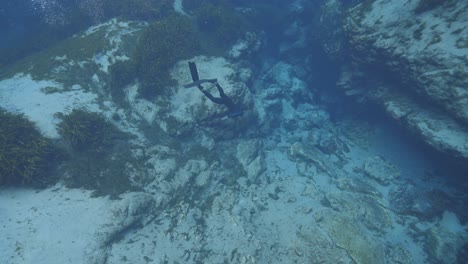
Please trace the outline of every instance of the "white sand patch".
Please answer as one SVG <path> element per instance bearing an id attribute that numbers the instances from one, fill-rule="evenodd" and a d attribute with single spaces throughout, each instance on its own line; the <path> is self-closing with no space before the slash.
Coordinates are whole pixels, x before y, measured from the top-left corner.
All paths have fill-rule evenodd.
<path id="1" fill-rule="evenodd" d="M 240 40 L 235 44 L 234 44 L 229 52 L 229 55 L 233 58 L 239 58 L 243 53 L 243 52 L 249 48 L 248 43 L 246 40 Z"/>
<path id="2" fill-rule="evenodd" d="M 465 233 L 466 236 L 468 231 L 468 226 L 464 225 L 461 224 L 460 221 L 455 213 L 449 211 L 445 211 L 441 220 L 440 221 L 440 225 L 444 227 L 448 230 L 454 233 Z"/>
<path id="3" fill-rule="evenodd" d="M 174 0 L 173 7 L 176 12 L 183 15 L 187 15 L 188 17 L 188 15 L 183 9 L 183 5 L 182 0 Z"/>
<path id="4" fill-rule="evenodd" d="M 128 101 L 131 105 L 132 110 L 134 110 L 136 115 L 135 118 L 139 119 L 143 118 L 148 124 L 152 124 L 156 118 L 158 112 L 160 108 L 158 105 L 143 98 L 138 98 L 138 93 L 139 85 L 135 84 L 125 88 L 126 97 Z"/>
<path id="5" fill-rule="evenodd" d="M 377 20 L 379 20 L 383 23 L 398 23 L 401 19 L 409 16 L 412 17 L 411 13 L 416 3 L 415 1 L 399 0 L 395 0 L 386 2 L 380 1 L 381 2 L 371 4 L 372 6 L 372 12 L 367 13 L 365 17 L 362 22 L 365 26 L 374 27 Z"/>
<path id="6" fill-rule="evenodd" d="M 93 62 L 98 65 L 100 66 L 100 70 L 106 73 L 108 73 L 108 69 L 111 64 L 110 59 L 110 58 L 112 55 L 112 51 L 108 51 L 105 53 L 100 53 L 95 55 L 93 59 Z"/>
<path id="7" fill-rule="evenodd" d="M 38 192 L 34 190 L 22 189 L 0 190 L 0 232 L 2 236 L 0 243 L 0 258 L 2 263 L 33 263 L 37 264 L 60 263 L 84 263 L 85 252 L 90 243 L 95 240 L 94 236 L 100 226 L 110 219 L 109 199 L 103 198 L 96 198 L 90 199 L 90 192 L 77 189 L 67 189 L 59 187 Z"/>
<path id="8" fill-rule="evenodd" d="M 17 112 L 25 114 L 31 121 L 35 122 L 40 131 L 47 137 L 56 138 L 59 136 L 56 129 L 56 125 L 59 121 L 54 115 L 59 112 L 68 113 L 77 108 L 85 108 L 91 111 L 99 111 L 99 106 L 97 102 L 97 95 L 92 93 L 87 93 L 82 90 L 77 90 L 57 92 L 48 94 L 44 93 L 43 89 L 47 87 L 55 87 L 62 90 L 61 84 L 51 80 L 44 80 L 36 81 L 32 79 L 30 75 L 19 74 L 10 79 L 0 81 L 0 106 L 12 112 Z"/>
<path id="9" fill-rule="evenodd" d="M 62 55 L 64 56 L 56 56 L 54 59 L 57 61 L 66 61 L 68 59 L 66 55 Z"/>
<path id="10" fill-rule="evenodd" d="M 83 38 L 91 34 L 95 33 L 104 28 L 108 28 L 111 25 L 117 23 L 117 19 L 113 19 L 109 21 L 98 25 L 93 26 L 87 29 L 81 37 Z"/>
<path id="11" fill-rule="evenodd" d="M 137 26 L 132 26 L 127 22 L 120 22 L 115 19 L 113 19 L 105 24 L 106 33 L 105 37 L 109 42 L 111 49 L 104 52 L 96 54 L 94 58 L 93 57 L 93 62 L 100 66 L 100 70 L 106 73 L 109 71 L 109 66 L 118 61 L 124 61 L 130 59 L 127 56 L 120 54 L 120 47 L 122 42 L 122 38 L 126 35 L 131 35 L 140 30 L 146 24 L 142 23 Z"/>

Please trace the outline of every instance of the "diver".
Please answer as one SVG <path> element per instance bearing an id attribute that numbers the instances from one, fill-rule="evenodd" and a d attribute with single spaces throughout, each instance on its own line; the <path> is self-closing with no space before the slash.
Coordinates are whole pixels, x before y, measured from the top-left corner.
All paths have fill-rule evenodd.
<path id="1" fill-rule="evenodd" d="M 228 110 L 228 112 L 222 115 L 231 118 L 238 117 L 243 115 L 243 109 L 239 104 L 235 104 L 224 92 L 224 91 L 217 81 L 217 79 L 204 79 L 200 80 L 198 74 L 195 62 L 188 62 L 191 73 L 192 80 L 193 82 L 183 86 L 186 88 L 197 86 L 200 91 L 211 101 L 216 104 L 220 104 L 225 105 Z M 220 97 L 215 97 L 210 93 L 203 88 L 202 84 L 207 82 L 215 85 L 219 93 Z"/>

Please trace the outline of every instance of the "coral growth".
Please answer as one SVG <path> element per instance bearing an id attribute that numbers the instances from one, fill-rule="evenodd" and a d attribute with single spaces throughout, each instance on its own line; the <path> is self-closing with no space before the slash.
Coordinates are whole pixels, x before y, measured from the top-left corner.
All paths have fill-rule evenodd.
<path id="1" fill-rule="evenodd" d="M 45 180 L 46 172 L 53 157 L 54 151 L 50 140 L 42 136 L 34 126 L 34 124 L 21 114 L 15 114 L 9 113 L 0 108 L 0 185 L 35 185 L 42 184 Z"/>

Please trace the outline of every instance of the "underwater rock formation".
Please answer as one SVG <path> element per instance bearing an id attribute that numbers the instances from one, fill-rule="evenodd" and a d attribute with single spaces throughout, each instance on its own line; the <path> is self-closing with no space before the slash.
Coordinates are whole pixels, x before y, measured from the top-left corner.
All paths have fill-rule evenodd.
<path id="1" fill-rule="evenodd" d="M 462 254 L 466 254 L 466 247 L 468 240 L 466 237 L 459 234 L 461 228 L 460 224 L 453 213 L 444 213 L 440 226 L 433 227 L 426 232 L 427 239 L 424 248 L 433 263 L 449 264 L 450 263 L 460 263 L 464 262 Z"/>
<path id="2" fill-rule="evenodd" d="M 355 221 L 344 215 L 339 214 L 332 210 L 326 209 L 319 214 L 326 215 L 318 224 L 328 230 L 328 234 L 337 247 L 344 249 L 353 260 L 356 263 L 376 263 L 374 264 L 384 263 L 384 248 L 372 242 L 375 239 L 367 232 L 358 225 L 357 225 Z M 342 231 L 346 229 L 346 233 Z"/>
<path id="3" fill-rule="evenodd" d="M 253 180 L 266 170 L 264 158 L 264 154 L 262 152 L 262 144 L 260 140 L 255 139 L 251 140 L 247 140 L 239 143 L 237 147 L 237 157 L 247 173 L 249 179 Z"/>
<path id="4" fill-rule="evenodd" d="M 392 164 L 385 161 L 382 157 L 378 156 L 374 156 L 369 158 L 365 161 L 364 168 L 364 172 L 371 178 L 384 185 L 388 185 L 391 181 L 400 176 L 400 172 L 396 166 Z"/>
<path id="5" fill-rule="evenodd" d="M 379 104 L 396 120 L 437 149 L 454 156 L 468 159 L 468 77 L 466 69 L 468 44 L 466 36 L 468 12 L 465 1 L 449 1 L 435 2 L 432 6 L 422 9 L 420 2 L 426 2 L 417 0 L 405 1 L 401 0 L 395 1 L 375 0 L 377 1 L 367 1 L 349 10 L 344 24 L 345 32 L 349 39 L 349 47 L 352 53 L 352 63 L 349 68 L 344 69 L 338 84 L 349 96 L 371 99 Z"/>
<path id="6" fill-rule="evenodd" d="M 319 44 L 324 53 L 333 61 L 341 61 L 345 58 L 344 54 L 345 50 L 345 39 L 343 29 L 343 18 L 345 10 L 342 1 L 338 0 L 329 0 L 324 2 L 320 7 L 319 14 L 320 14 L 314 23 L 314 29 L 312 34 L 312 38 L 318 41 Z"/>
<path id="7" fill-rule="evenodd" d="M 392 187 L 389 192 L 388 196 L 391 210 L 401 215 L 406 215 L 413 216 L 426 221 L 433 221 L 436 217 L 440 217 L 448 208 L 457 214 L 461 222 L 466 223 L 468 220 L 468 214 L 464 208 L 463 202 L 440 190 L 436 190 L 422 191 L 412 184 L 408 184 L 397 187 Z"/>
<path id="8" fill-rule="evenodd" d="M 236 59 L 247 59 L 257 52 L 259 50 L 263 43 L 262 42 L 261 36 L 257 36 L 257 34 L 253 32 L 247 32 L 244 37 L 236 42 L 229 51 L 228 53 L 231 58 Z"/>
<path id="9" fill-rule="evenodd" d="M 451 255 L 445 258 L 450 261 L 464 255 L 462 247 L 466 240 L 466 198 L 460 194 L 440 191 L 448 185 L 434 184 L 434 189 L 424 190 L 429 184 L 428 177 L 411 172 L 387 152 L 397 140 L 387 135 L 374 140 L 379 128 L 357 118 L 343 122 L 325 106 L 320 89 L 323 84 L 311 81 L 308 75 L 315 73 L 303 67 L 313 55 L 303 54 L 307 0 L 293 0 L 292 2 L 263 0 L 264 3 L 278 2 L 290 7 L 287 30 L 291 30 L 277 59 L 263 53 L 267 38 L 262 35 L 246 35 L 223 57 L 198 56 L 184 59 L 178 58 L 165 65 L 164 72 L 174 81 L 160 87 L 164 92 L 154 97 L 144 97 L 140 90 L 142 82 L 131 70 L 135 55 L 130 52 L 148 24 L 115 20 L 94 27 L 8 69 L 7 73 L 0 73 L 0 105 L 22 113 L 36 123 L 44 134 L 64 143 L 66 137 L 56 132 L 58 117 L 84 109 L 99 114 L 99 123 L 108 122 L 126 134 L 109 140 L 94 134 L 99 126 L 79 127 L 88 131 L 77 136 L 92 137 L 104 145 L 110 162 L 99 166 L 103 171 L 90 170 L 93 166 L 82 166 L 77 169 L 89 170 L 90 178 L 78 177 L 85 182 L 94 181 L 95 189 L 112 190 L 110 197 L 90 197 L 90 195 L 108 195 L 109 192 L 92 193 L 75 187 L 72 190 L 58 185 L 39 192 L 34 190 L 3 190 L 0 193 L 0 232 L 6 236 L 0 241 L 0 259 L 8 259 L 12 264 L 36 259 L 40 253 L 47 263 L 427 263 L 428 256 L 439 262 L 444 251 Z M 201 78 L 217 78 L 227 95 L 244 107 L 244 116 L 236 119 L 224 118 L 227 109 L 210 101 L 196 87 L 184 88 L 183 85 L 192 82 L 187 61 L 196 61 Z M 446 222 L 458 222 L 458 229 L 440 228 L 447 211 L 453 212 Z M 100 162 L 91 155 L 82 155 L 86 165 Z M 218 97 L 218 90 L 206 82 L 204 89 Z M 417 159 L 409 145 L 399 151 Z M 402 100 L 386 105 L 397 113 Z M 59 172 L 60 177 L 74 177 L 66 168 Z M 64 240 L 63 237 L 82 236 L 75 240 Z M 413 170 L 433 170 L 425 165 Z M 427 185 L 419 186 L 418 180 L 423 179 Z"/>
<path id="10" fill-rule="evenodd" d="M 319 123 L 326 122 L 329 118 L 328 114 L 318 107 L 310 103 L 314 99 L 314 94 L 310 92 L 305 81 L 300 78 L 292 65 L 281 61 L 277 63 L 264 65 L 262 71 L 261 76 L 254 82 L 253 89 L 258 99 L 255 104 L 255 111 L 258 116 L 259 130 L 267 133 L 274 128 L 280 127 L 284 127 L 288 130 L 293 130 L 300 127 L 306 131 Z"/>

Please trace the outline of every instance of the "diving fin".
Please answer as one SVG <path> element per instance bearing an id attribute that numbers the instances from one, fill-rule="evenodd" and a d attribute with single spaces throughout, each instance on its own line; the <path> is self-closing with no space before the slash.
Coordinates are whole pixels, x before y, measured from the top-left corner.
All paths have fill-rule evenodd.
<path id="1" fill-rule="evenodd" d="M 217 81 L 217 79 L 202 79 L 197 81 L 196 81 L 189 84 L 184 85 L 185 88 L 188 88 L 195 87 L 207 82 L 213 83 Z"/>
<path id="2" fill-rule="evenodd" d="M 194 82 L 195 82 L 199 81 L 199 77 L 197 69 L 195 62 L 190 62 L 190 61 L 188 62 L 191 74 L 192 80 Z"/>
<path id="3" fill-rule="evenodd" d="M 207 82 L 211 82 L 212 83 L 217 81 L 217 79 L 204 79 L 200 80 L 199 77 L 197 68 L 195 62 L 190 62 L 190 61 L 188 62 L 191 74 L 192 80 L 193 82 L 189 84 L 184 85 L 185 88 L 188 88 L 195 87 Z"/>

